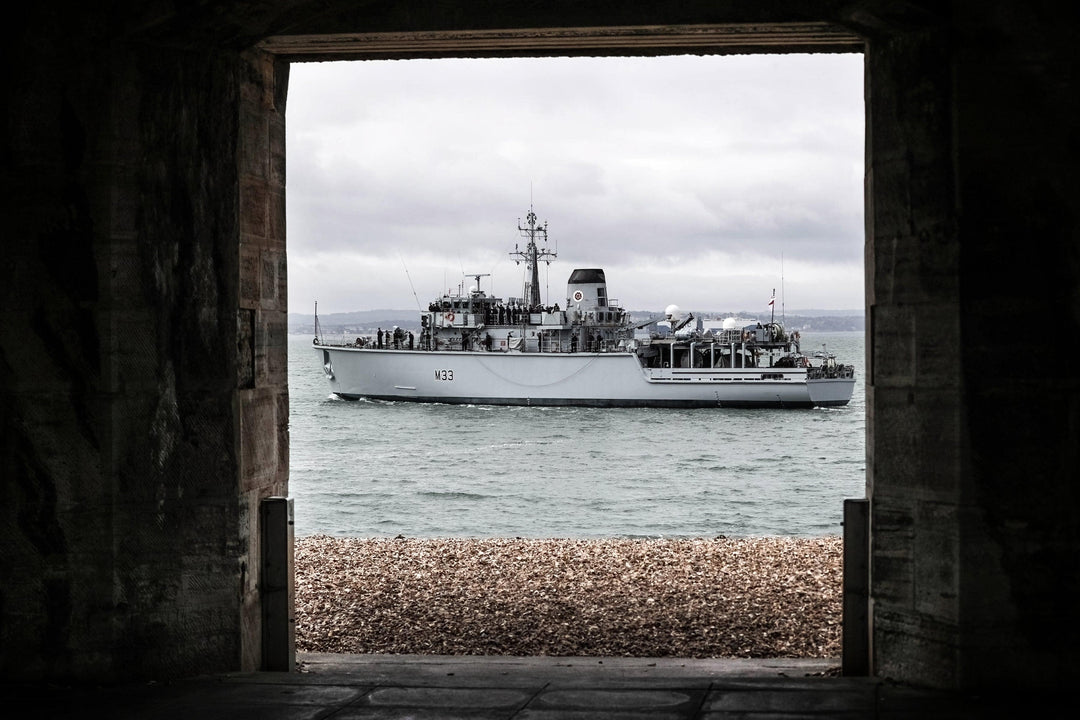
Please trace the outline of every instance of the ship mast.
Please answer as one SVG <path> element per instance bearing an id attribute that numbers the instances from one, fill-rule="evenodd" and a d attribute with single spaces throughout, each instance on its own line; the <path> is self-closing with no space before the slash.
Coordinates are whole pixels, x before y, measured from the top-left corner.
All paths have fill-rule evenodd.
<path id="1" fill-rule="evenodd" d="M 547 238 L 547 223 L 537 227 L 537 218 L 530 205 L 530 210 L 527 216 L 527 227 L 523 227 L 519 224 L 519 233 L 529 240 L 526 249 L 522 252 L 515 243 L 515 250 L 509 254 L 516 257 L 515 264 L 526 263 L 526 275 L 523 295 L 530 311 L 541 305 L 539 282 L 538 261 L 545 261 L 549 266 L 551 261 L 557 254 L 546 248 Z M 536 241 L 538 236 L 542 237 L 544 248 L 538 249 Z"/>

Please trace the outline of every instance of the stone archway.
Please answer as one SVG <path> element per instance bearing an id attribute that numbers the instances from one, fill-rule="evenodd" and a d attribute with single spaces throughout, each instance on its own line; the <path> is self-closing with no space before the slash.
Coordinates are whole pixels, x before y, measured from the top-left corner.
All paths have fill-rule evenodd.
<path id="1" fill-rule="evenodd" d="M 219 3 L 206 8 L 149 9 L 134 1 L 108 10 L 32 5 L 7 45 L 11 74 L 2 170 L 10 215 L 0 273 L 0 404 L 5 502 L 0 518 L 6 550 L 0 570 L 2 669 L 11 678 L 156 678 L 259 666 L 261 620 L 257 506 L 287 489 L 287 395 L 285 381 L 283 102 L 291 56 L 311 60 L 437 53 L 483 56 L 602 53 L 847 51 L 866 38 L 867 146 L 868 481 L 874 673 L 899 680 L 954 688 L 1045 687 L 1080 676 L 1073 608 L 1080 550 L 1075 484 L 1078 389 L 1075 366 L 1080 319 L 1076 309 L 1078 197 L 1070 184 L 1076 156 L 1075 20 L 1052 4 L 889 2 L 589 4 L 559 0 L 542 4 L 330 2 Z M 1054 308 L 1053 322 L 1031 324 Z"/>

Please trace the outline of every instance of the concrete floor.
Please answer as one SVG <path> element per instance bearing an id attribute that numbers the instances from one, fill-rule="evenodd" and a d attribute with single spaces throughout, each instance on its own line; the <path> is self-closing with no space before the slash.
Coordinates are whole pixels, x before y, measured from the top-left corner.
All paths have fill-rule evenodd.
<path id="1" fill-rule="evenodd" d="M 682 719 L 913 718 L 921 719 L 1055 717 L 1056 698 L 1036 694 L 1023 699 L 1003 692 L 980 697 L 953 695 L 902 687 L 874 679 L 837 677 L 839 662 L 826 660 L 656 659 L 629 658 L 471 657 L 300 654 L 300 672 L 215 675 L 170 683 L 104 688 L 2 686 L 4 716 L 20 718 L 140 718 L 198 720 L 236 719 L 433 720 L 549 720 Z"/>

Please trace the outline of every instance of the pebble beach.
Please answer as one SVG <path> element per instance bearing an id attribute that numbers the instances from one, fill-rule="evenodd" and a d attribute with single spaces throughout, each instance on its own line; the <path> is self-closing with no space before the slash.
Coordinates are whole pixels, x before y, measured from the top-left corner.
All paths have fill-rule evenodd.
<path id="1" fill-rule="evenodd" d="M 842 542 L 840 538 L 590 539 L 493 539 L 347 538 L 316 535 L 295 539 L 296 645 L 301 652 L 447 655 L 807 658 L 840 657 L 842 598 Z"/>

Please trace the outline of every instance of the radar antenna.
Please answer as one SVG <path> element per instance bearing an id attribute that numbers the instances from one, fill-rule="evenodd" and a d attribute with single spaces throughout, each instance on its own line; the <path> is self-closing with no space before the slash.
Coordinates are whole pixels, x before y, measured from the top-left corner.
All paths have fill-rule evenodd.
<path id="1" fill-rule="evenodd" d="M 490 277 L 490 273 L 466 273 L 465 275 L 468 277 L 474 278 L 476 282 L 475 289 L 476 291 L 480 291 L 480 277 Z"/>
<path id="2" fill-rule="evenodd" d="M 480 277 L 490 277 L 490 273 L 468 273 L 467 276 L 475 279 L 476 283 L 474 288 L 470 288 L 469 297 L 469 306 L 470 312 L 472 312 L 473 306 L 473 298 L 479 294 L 483 295 L 480 286 Z"/>

